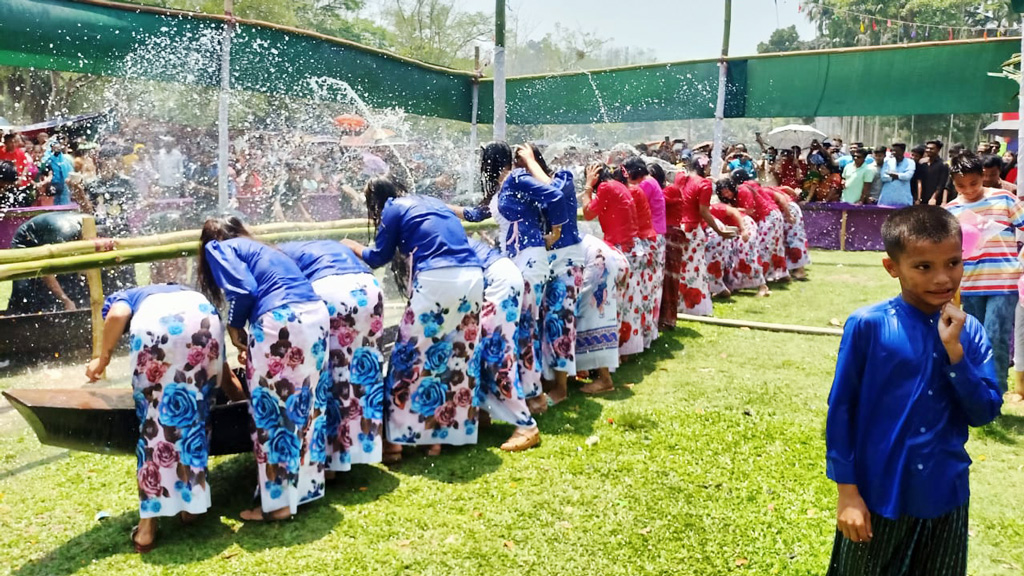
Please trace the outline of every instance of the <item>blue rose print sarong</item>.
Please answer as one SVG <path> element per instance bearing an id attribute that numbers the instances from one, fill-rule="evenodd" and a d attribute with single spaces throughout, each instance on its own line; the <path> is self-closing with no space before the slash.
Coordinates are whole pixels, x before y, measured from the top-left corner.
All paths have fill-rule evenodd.
<path id="1" fill-rule="evenodd" d="M 484 284 L 481 268 L 451 267 L 418 272 L 413 285 L 412 294 L 399 326 L 399 336 L 390 357 L 385 393 L 387 440 L 392 443 L 410 445 L 448 444 L 452 445 L 475 444 L 477 439 L 477 408 L 473 406 L 474 384 L 467 371 L 479 339 L 479 321 Z"/>
<path id="2" fill-rule="evenodd" d="M 541 345 L 543 364 L 543 377 L 549 380 L 553 379 L 556 371 L 571 374 L 576 374 L 577 300 L 578 293 L 583 283 L 584 250 L 581 243 L 548 251 L 551 273 L 541 306 Z"/>
<path id="3" fill-rule="evenodd" d="M 328 337 L 329 358 L 332 392 L 327 409 L 327 435 L 326 466 L 329 471 L 349 471 L 352 464 L 371 464 L 381 462 L 384 400 L 383 357 L 379 349 L 379 340 L 383 332 L 384 299 L 380 285 L 371 273 L 356 273 L 324 277 L 312 283 L 313 290 L 325 301 L 330 319 L 330 333 Z"/>
<path id="4" fill-rule="evenodd" d="M 298 505 L 322 497 L 324 489 L 324 464 L 327 454 L 328 430 L 328 410 L 332 396 L 331 376 L 327 368 L 327 340 L 329 321 L 326 307 L 322 301 L 287 304 L 265 313 L 249 329 L 248 374 L 250 390 L 250 411 L 255 424 L 253 436 L 255 458 L 257 462 L 262 510 L 267 513 L 286 507 L 294 514 Z"/>
<path id="5" fill-rule="evenodd" d="M 140 437 L 137 448 L 137 478 L 140 501 L 140 518 L 171 516 L 183 511 L 193 514 L 203 514 L 211 506 L 211 495 L 207 472 L 209 444 L 208 414 L 219 384 L 223 361 L 223 328 L 215 309 L 200 293 L 188 291 L 150 295 L 143 300 L 130 322 L 130 364 L 133 368 L 132 384 L 137 415 L 140 422 Z"/>
<path id="6" fill-rule="evenodd" d="M 524 288 L 522 275 L 514 263 L 507 258 L 500 258 L 484 271 L 485 284 L 484 301 L 480 316 L 480 340 L 470 366 L 470 376 L 476 379 L 476 392 L 474 404 L 487 411 L 494 418 L 526 428 L 537 426 L 528 408 L 523 390 L 520 384 L 517 362 L 517 343 L 515 337 L 521 311 L 521 300 Z"/>
<path id="7" fill-rule="evenodd" d="M 578 299 L 576 370 L 591 370 L 605 367 L 614 372 L 619 365 L 619 320 L 618 315 L 619 299 L 626 288 L 630 275 L 628 260 L 622 252 L 589 233 L 583 239 L 585 265 L 583 283 Z"/>
<path id="8" fill-rule="evenodd" d="M 542 247 L 530 247 L 520 251 L 513 260 L 522 274 L 524 281 L 524 289 L 517 338 L 519 354 L 519 365 L 520 379 L 526 398 L 534 398 L 540 396 L 543 391 L 541 381 L 542 370 L 541 331 L 539 324 L 541 320 L 540 312 L 546 284 L 549 276 L 548 251 Z"/>

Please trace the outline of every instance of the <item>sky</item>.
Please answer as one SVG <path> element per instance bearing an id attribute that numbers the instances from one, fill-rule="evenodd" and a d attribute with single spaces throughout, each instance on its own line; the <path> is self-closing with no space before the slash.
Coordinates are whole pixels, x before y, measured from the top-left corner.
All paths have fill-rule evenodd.
<path id="1" fill-rule="evenodd" d="M 631 9 L 625 8 L 632 4 L 621 0 L 507 0 L 508 8 L 518 14 L 520 33 L 531 39 L 537 39 L 554 30 L 555 22 L 572 29 L 581 28 L 612 40 L 611 44 L 620 47 L 633 46 L 654 51 L 658 61 L 677 61 L 718 57 L 721 49 L 725 0 L 644 0 Z M 813 27 L 798 10 L 799 0 L 734 0 L 730 54 L 740 56 L 756 54 L 757 44 L 768 39 L 775 29 L 796 25 L 802 39 L 808 40 L 814 37 Z M 463 0 L 459 3 L 467 9 L 493 12 L 494 0 Z"/>

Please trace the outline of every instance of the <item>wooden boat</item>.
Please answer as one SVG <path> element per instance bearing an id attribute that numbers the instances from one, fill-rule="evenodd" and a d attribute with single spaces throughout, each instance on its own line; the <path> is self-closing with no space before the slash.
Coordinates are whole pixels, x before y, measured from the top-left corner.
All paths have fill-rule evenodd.
<path id="1" fill-rule="evenodd" d="M 2 392 L 4 396 L 29 424 L 42 444 L 102 454 L 135 454 L 140 424 L 136 415 L 131 389 L 13 389 Z M 237 402 L 211 408 L 210 416 L 212 423 L 210 455 L 222 455 L 252 452 L 252 443 L 249 430 L 248 402 Z"/>

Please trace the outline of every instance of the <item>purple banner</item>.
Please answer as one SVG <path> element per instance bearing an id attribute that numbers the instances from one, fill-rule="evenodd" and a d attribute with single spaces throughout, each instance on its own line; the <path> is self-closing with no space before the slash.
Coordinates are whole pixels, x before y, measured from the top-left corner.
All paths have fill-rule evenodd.
<path id="1" fill-rule="evenodd" d="M 810 247 L 833 250 L 839 250 L 841 246 L 842 218 L 844 211 L 847 215 L 845 251 L 880 251 L 884 249 L 880 231 L 882 224 L 887 216 L 895 208 L 841 203 L 811 203 L 802 205 L 806 230 Z"/>

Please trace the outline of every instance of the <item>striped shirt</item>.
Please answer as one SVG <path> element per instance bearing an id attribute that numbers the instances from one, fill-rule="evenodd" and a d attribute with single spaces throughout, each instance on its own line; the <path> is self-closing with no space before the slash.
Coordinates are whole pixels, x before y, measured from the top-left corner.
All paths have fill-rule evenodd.
<path id="1" fill-rule="evenodd" d="M 1015 195 L 999 189 L 986 188 L 982 199 L 975 202 L 968 202 L 960 195 L 944 206 L 954 215 L 958 216 L 965 211 L 970 210 L 983 219 L 995 221 L 1005 227 L 1002 232 L 986 241 L 984 245 L 971 258 L 965 258 L 964 273 L 960 288 L 961 294 L 977 296 L 999 295 L 1017 292 L 1017 282 L 1023 270 L 1017 251 L 1014 228 L 1024 229 L 1024 202 L 1019 201 Z"/>

